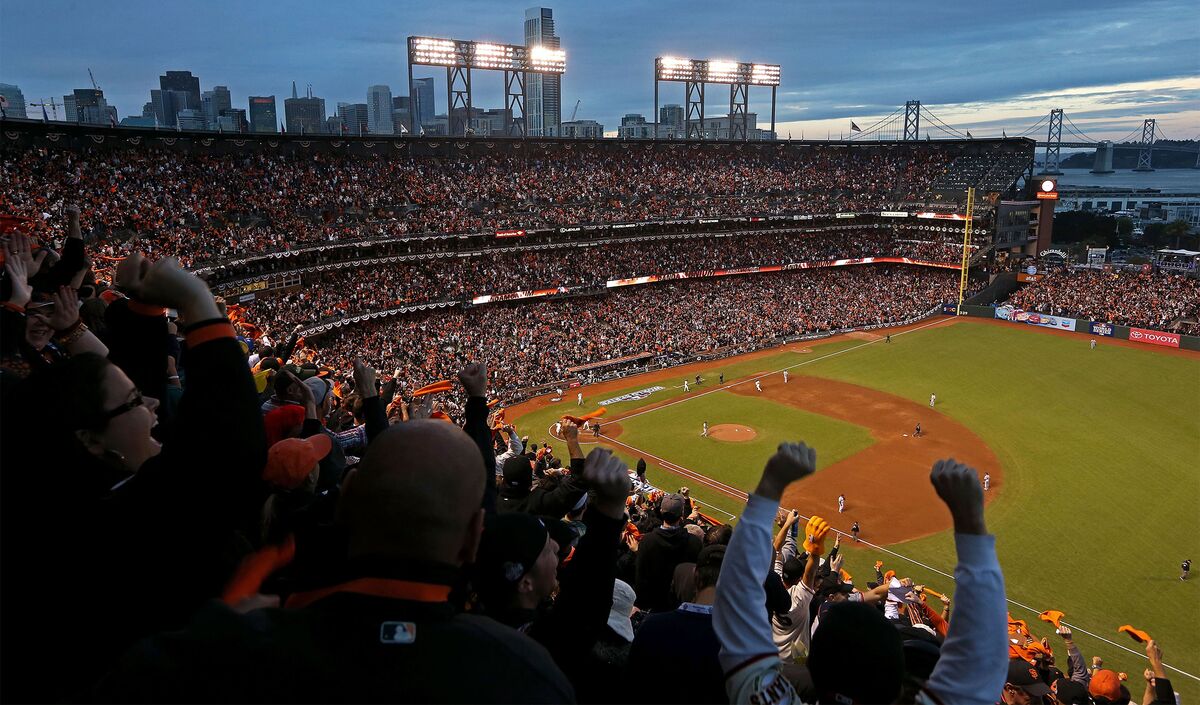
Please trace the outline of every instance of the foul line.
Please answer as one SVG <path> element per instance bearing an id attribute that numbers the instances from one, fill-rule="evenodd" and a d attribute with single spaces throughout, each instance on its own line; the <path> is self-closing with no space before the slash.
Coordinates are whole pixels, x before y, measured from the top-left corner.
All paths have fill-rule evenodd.
<path id="1" fill-rule="evenodd" d="M 663 468 L 685 478 L 699 482 L 708 487 L 740 501 L 748 501 L 747 493 L 613 438 L 603 437 L 604 441 L 624 448 L 656 461 Z M 613 423 L 645 414 L 777 374 L 862 348 L 868 345 L 879 343 L 881 339 L 876 339 L 839 351 L 770 372 L 751 377 L 679 399 L 648 409 L 607 421 Z M 881 546 L 860 539 L 856 542 L 918 566 L 954 581 L 954 576 L 934 567 Z M 1144 657 L 1144 654 L 1074 624 L 1062 621 L 1073 630 L 1079 632 L 1136 656 Z M 897 333 L 893 338 L 956 319 L 947 317 L 939 320 Z M 1010 598 L 1006 595 L 1005 601 L 1038 616 L 1042 611 Z M 1164 667 L 1199 682 L 1200 677 L 1163 662 Z M 836 534 L 853 539 L 848 533 L 833 528 Z M 716 507 L 711 507 L 732 518 L 736 516 Z M 811 517 L 799 515 L 806 520 Z"/>

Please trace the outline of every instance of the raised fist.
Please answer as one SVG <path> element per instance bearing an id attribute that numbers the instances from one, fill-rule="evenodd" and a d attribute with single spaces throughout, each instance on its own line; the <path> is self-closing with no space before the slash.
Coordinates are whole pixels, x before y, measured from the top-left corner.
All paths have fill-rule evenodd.
<path id="1" fill-rule="evenodd" d="M 971 534 L 986 534 L 983 513 L 983 494 L 976 470 L 951 459 L 937 461 L 932 468 L 930 479 L 940 498 L 945 502 L 953 517 L 956 533 Z"/>

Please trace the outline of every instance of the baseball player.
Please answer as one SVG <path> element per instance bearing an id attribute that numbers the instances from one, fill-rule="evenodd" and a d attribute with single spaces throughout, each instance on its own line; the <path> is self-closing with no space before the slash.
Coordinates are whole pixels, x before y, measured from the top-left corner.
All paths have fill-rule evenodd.
<path id="1" fill-rule="evenodd" d="M 719 383 L 722 384 L 724 383 L 724 376 L 723 372 L 719 374 Z"/>
<path id="2" fill-rule="evenodd" d="M 556 423 L 554 427 L 554 432 L 556 436 L 561 436 L 561 430 L 562 426 L 561 421 Z"/>
<path id="3" fill-rule="evenodd" d="M 1097 347 L 1097 342 L 1094 338 L 1090 340 L 1090 349 L 1093 350 Z"/>
<path id="4" fill-rule="evenodd" d="M 697 374 L 695 377 L 695 383 L 698 387 L 702 382 L 702 378 L 701 375 Z"/>
<path id="5" fill-rule="evenodd" d="M 583 403 L 583 397 L 582 392 L 581 392 L 577 394 L 577 405 L 582 407 Z"/>
<path id="6" fill-rule="evenodd" d="M 597 420 L 593 427 L 593 437 L 598 438 L 601 434 L 601 422 Z"/>
<path id="7" fill-rule="evenodd" d="M 859 541 L 859 536 L 860 528 L 859 524 L 856 520 L 852 525 L 851 530 L 851 534 L 854 541 L 857 542 Z"/>
<path id="8" fill-rule="evenodd" d="M 921 426 L 920 422 L 918 422 L 915 427 L 914 433 L 914 437 L 920 437 L 921 433 Z"/>
<path id="9" fill-rule="evenodd" d="M 789 373 L 787 370 L 783 370 L 783 380 L 785 384 L 787 384 L 789 380 Z"/>
<path id="10" fill-rule="evenodd" d="M 683 388 L 685 392 L 685 393 L 690 391 L 690 388 L 689 383 L 687 379 L 683 379 Z"/>
<path id="11" fill-rule="evenodd" d="M 563 396 L 563 390 L 561 387 L 557 388 L 556 389 L 556 396 L 561 400 Z"/>
<path id="12" fill-rule="evenodd" d="M 885 337 L 885 343 L 889 343 L 891 342 L 891 338 L 890 334 L 887 334 Z"/>
<path id="13" fill-rule="evenodd" d="M 986 493 L 990 488 L 990 473 L 985 472 L 983 479 L 983 489 Z"/>
<path id="14" fill-rule="evenodd" d="M 1185 559 L 1181 564 L 1182 573 L 1180 577 L 1180 581 L 1184 581 L 1188 578 L 1190 571 L 1190 567 L 1191 563 L 1190 559 Z"/>
<path id="15" fill-rule="evenodd" d="M 755 383 L 755 387 L 758 392 L 762 392 L 761 381 L 756 379 Z"/>
<path id="16" fill-rule="evenodd" d="M 845 506 L 845 499 L 844 494 L 840 494 L 838 498 L 838 512 L 843 514 Z"/>
<path id="17" fill-rule="evenodd" d="M 707 437 L 708 435 L 708 424 L 705 420 L 702 424 L 702 437 Z"/>
<path id="18" fill-rule="evenodd" d="M 932 408 L 934 408 L 936 401 L 936 394 L 931 394 L 929 405 Z"/>

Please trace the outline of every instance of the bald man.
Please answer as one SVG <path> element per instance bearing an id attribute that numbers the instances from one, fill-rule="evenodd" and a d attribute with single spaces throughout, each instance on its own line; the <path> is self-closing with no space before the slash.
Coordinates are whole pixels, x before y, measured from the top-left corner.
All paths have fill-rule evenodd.
<path id="1" fill-rule="evenodd" d="M 145 641 L 127 655 L 119 672 L 102 688 L 103 696 L 137 701 L 164 700 L 392 702 L 573 702 L 574 691 L 544 648 L 526 636 L 487 617 L 456 614 L 447 597 L 464 564 L 474 561 L 484 521 L 482 455 L 470 437 L 457 427 L 441 420 L 417 420 L 394 425 L 372 441 L 360 467 L 346 476 L 337 518 L 346 531 L 348 554 L 338 578 L 315 590 L 292 594 L 284 609 L 257 610 L 242 616 L 215 602 L 198 614 L 190 629 Z"/>

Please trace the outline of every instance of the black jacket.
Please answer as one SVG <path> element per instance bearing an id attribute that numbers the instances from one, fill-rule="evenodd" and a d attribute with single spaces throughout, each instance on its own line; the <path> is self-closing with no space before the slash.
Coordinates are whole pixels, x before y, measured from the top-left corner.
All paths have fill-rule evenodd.
<path id="1" fill-rule="evenodd" d="M 444 598 L 458 571 L 442 565 L 357 566 L 344 576 L 349 580 L 322 591 L 298 595 L 300 608 L 258 610 L 242 616 L 215 602 L 205 607 L 187 630 L 146 640 L 129 653 L 117 671 L 99 688 L 101 700 L 136 702 L 453 702 L 506 703 L 573 702 L 574 691 L 543 647 L 517 631 L 482 616 L 457 614 Z"/>
<path id="2" fill-rule="evenodd" d="M 644 610 L 661 611 L 673 609 L 678 606 L 678 600 L 671 594 L 671 583 L 676 566 L 680 563 L 695 561 L 702 547 L 700 539 L 690 534 L 682 527 L 667 529 L 660 526 L 645 536 L 638 545 L 636 561 L 636 575 L 634 588 L 637 595 L 636 606 Z"/>
<path id="3" fill-rule="evenodd" d="M 188 354 L 188 386 L 159 455 L 145 462 L 136 474 L 117 485 L 120 476 L 93 456 L 42 446 L 34 426 L 24 443 L 5 448 L 3 535 L 6 580 L 2 619 L 4 694 L 7 700 L 73 699 L 96 680 L 132 642 L 161 630 L 181 627 L 206 600 L 217 596 L 250 546 L 245 534 L 257 521 L 266 494 L 260 477 L 266 454 L 263 428 L 251 375 L 227 321 L 199 323 L 192 331 L 214 333 L 210 326 L 225 326 L 225 335 L 195 345 Z"/>
<path id="4" fill-rule="evenodd" d="M 537 515 L 561 518 L 577 504 L 582 496 L 587 492 L 587 486 L 583 476 L 583 461 L 572 460 L 571 464 L 572 470 L 557 487 L 547 490 L 541 487 L 536 487 L 529 491 L 507 485 L 501 487 L 498 494 L 496 511 L 500 513 L 513 512 L 523 512 Z"/>

